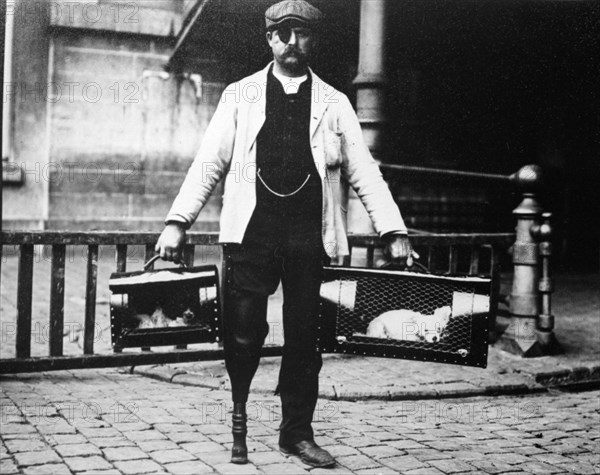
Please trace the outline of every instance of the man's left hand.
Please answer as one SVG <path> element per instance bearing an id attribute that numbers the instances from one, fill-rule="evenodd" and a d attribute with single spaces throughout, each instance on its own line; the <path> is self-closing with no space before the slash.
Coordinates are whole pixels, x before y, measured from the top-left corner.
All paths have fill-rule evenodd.
<path id="1" fill-rule="evenodd" d="M 413 250 L 407 235 L 401 234 L 394 234 L 386 237 L 386 246 L 383 253 L 396 265 L 403 267 L 412 267 L 413 263 L 413 258 L 418 258 L 418 256 Z"/>

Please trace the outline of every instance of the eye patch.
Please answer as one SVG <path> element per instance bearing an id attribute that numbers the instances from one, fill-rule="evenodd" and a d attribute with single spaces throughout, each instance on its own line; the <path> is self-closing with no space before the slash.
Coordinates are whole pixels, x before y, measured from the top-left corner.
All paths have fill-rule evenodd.
<path id="1" fill-rule="evenodd" d="M 278 35 L 281 41 L 287 44 L 289 41 L 291 37 L 292 29 L 288 26 L 283 26 L 277 30 Z"/>

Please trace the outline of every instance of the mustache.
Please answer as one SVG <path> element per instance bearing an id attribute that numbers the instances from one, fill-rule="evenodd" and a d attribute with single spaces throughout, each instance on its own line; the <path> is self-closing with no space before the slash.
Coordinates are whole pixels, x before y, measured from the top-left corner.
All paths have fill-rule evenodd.
<path id="1" fill-rule="evenodd" d="M 296 48 L 292 47 L 293 48 L 287 48 L 285 49 L 283 54 L 284 56 L 295 55 L 300 56 L 304 56 L 304 54 Z"/>

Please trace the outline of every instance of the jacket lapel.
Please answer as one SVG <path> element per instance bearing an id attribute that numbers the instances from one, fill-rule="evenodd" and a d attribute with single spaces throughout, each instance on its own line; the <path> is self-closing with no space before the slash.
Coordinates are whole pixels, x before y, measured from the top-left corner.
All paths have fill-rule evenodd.
<path id="1" fill-rule="evenodd" d="M 319 125 L 328 106 L 326 99 L 326 85 L 310 68 L 310 72 L 312 76 L 312 84 L 311 111 L 310 134 L 310 138 L 312 139 Z"/>
<path id="2" fill-rule="evenodd" d="M 265 68 L 249 78 L 249 81 L 244 81 L 241 87 L 241 100 L 248 101 L 249 105 L 248 114 L 248 121 L 247 150 L 251 149 L 266 119 L 266 91 L 267 75 L 272 62 Z"/>

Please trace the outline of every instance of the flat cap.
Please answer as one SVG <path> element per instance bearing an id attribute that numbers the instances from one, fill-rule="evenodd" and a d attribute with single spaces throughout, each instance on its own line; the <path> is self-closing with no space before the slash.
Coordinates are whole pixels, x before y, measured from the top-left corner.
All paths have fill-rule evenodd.
<path id="1" fill-rule="evenodd" d="M 267 28 L 272 28 L 288 20 L 294 20 L 306 23 L 309 25 L 317 24 L 322 18 L 322 12 L 304 0 L 284 0 L 269 7 L 265 13 L 266 24 Z"/>

